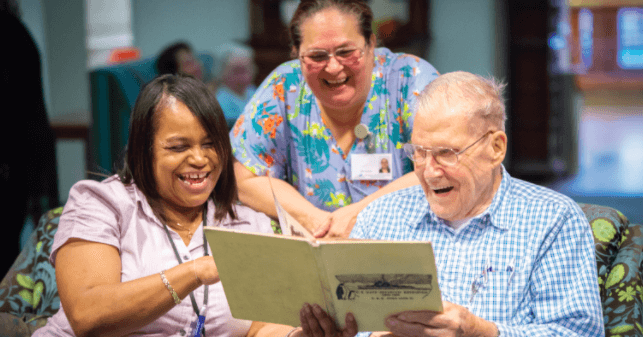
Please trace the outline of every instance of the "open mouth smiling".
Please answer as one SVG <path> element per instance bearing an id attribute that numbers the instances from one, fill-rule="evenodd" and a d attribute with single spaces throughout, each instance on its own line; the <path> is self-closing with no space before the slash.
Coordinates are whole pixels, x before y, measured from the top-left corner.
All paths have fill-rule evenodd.
<path id="1" fill-rule="evenodd" d="M 334 87 L 339 86 L 348 82 L 349 78 L 350 77 L 346 77 L 346 78 L 339 80 L 330 80 L 322 79 L 323 83 L 327 85 L 327 86 Z"/>
<path id="2" fill-rule="evenodd" d="M 446 193 L 450 191 L 454 188 L 453 186 L 450 186 L 446 187 L 433 189 L 434 193 L 437 194 L 441 194 Z"/>
<path id="3" fill-rule="evenodd" d="M 201 183 L 209 176 L 210 172 L 202 172 L 204 173 L 199 173 L 179 174 L 178 176 L 181 181 L 189 185 L 199 184 Z"/>

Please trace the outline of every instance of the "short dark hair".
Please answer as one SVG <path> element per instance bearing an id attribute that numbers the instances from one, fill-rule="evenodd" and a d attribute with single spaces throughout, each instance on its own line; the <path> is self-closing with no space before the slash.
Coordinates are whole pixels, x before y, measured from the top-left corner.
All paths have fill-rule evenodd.
<path id="1" fill-rule="evenodd" d="M 178 71 L 178 63 L 176 58 L 176 54 L 181 50 L 185 50 L 192 53 L 192 47 L 187 43 L 182 41 L 173 44 L 165 48 L 160 54 L 156 61 L 155 66 L 158 72 L 158 75 L 169 74 L 176 74 Z"/>
<path id="2" fill-rule="evenodd" d="M 359 27 L 361 35 L 365 38 L 366 43 L 370 44 L 370 38 L 373 33 L 372 25 L 373 19 L 373 13 L 366 1 L 362 0 L 301 0 L 297 8 L 294 13 L 289 26 L 291 45 L 298 53 L 302 38 L 301 33 L 301 25 L 304 21 L 320 11 L 331 8 L 337 9 L 344 13 L 352 14 L 357 17 Z"/>
<path id="3" fill-rule="evenodd" d="M 128 144 L 126 150 L 126 158 L 122 168 L 119 172 L 119 177 L 124 184 L 134 183 L 144 194 L 157 214 L 164 220 L 162 212 L 155 206 L 161 197 L 158 191 L 153 168 L 154 158 L 153 146 L 154 138 L 158 128 L 158 116 L 159 108 L 166 104 L 166 100 L 171 96 L 182 102 L 199 121 L 214 144 L 215 150 L 222 164 L 222 172 L 210 197 L 214 201 L 216 206 L 215 219 L 220 220 L 228 214 L 235 220 L 236 216 L 232 206 L 238 199 L 237 187 L 233 167 L 233 156 L 225 119 L 221 108 L 212 91 L 207 88 L 205 84 L 198 80 L 187 76 L 167 74 L 158 77 L 144 86 L 137 98 L 130 120 Z"/>

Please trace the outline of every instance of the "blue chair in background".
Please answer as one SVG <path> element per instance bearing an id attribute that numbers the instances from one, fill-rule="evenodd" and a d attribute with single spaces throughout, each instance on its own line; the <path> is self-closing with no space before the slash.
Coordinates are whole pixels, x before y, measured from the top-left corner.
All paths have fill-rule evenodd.
<path id="1" fill-rule="evenodd" d="M 92 113 L 92 124 L 90 129 L 89 160 L 88 170 L 109 175 L 114 172 L 115 163 L 120 160 L 126 147 L 130 115 L 139 92 L 142 86 L 157 76 L 155 65 L 156 57 L 148 58 L 127 63 L 96 69 L 90 72 L 91 103 Z M 202 63 L 206 78 L 209 76 L 215 60 L 211 54 L 201 53 L 197 55 Z"/>

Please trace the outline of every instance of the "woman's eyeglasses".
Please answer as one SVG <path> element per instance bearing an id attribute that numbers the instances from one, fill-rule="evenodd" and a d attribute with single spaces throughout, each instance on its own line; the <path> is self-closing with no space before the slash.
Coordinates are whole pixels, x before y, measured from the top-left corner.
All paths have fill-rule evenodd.
<path id="1" fill-rule="evenodd" d="M 428 153 L 431 153 L 432 156 L 437 163 L 444 166 L 452 166 L 457 164 L 459 160 L 459 155 L 463 153 L 484 138 L 495 131 L 488 131 L 488 132 L 471 144 L 458 152 L 450 148 L 443 148 L 439 147 L 435 148 L 425 148 L 419 145 L 412 144 L 410 143 L 404 144 L 403 149 L 408 157 L 417 164 L 424 164 Z"/>
<path id="2" fill-rule="evenodd" d="M 300 58 L 305 65 L 314 69 L 320 69 L 326 67 L 331 57 L 335 58 L 337 62 L 345 66 L 353 66 L 357 64 L 364 54 L 364 49 L 353 47 L 345 47 L 336 49 L 333 54 L 328 51 L 321 49 L 312 49 L 305 52 L 300 55 Z"/>

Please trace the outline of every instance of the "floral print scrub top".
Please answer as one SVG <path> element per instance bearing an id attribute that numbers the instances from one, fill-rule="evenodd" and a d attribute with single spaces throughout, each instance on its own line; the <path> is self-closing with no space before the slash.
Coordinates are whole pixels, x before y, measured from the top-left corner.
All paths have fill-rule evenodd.
<path id="1" fill-rule="evenodd" d="M 344 153 L 324 124 L 315 97 L 303 77 L 299 60 L 292 60 L 277 67 L 261 85 L 230 132 L 234 157 L 256 175 L 269 175 L 289 182 L 308 200 L 317 207 L 329 211 L 359 201 L 393 180 L 351 180 L 351 154 L 368 154 L 365 141 L 357 138 L 349 153 Z M 417 96 L 427 84 L 437 77 L 438 73 L 432 65 L 416 56 L 394 53 L 385 48 L 376 48 L 375 53 L 375 66 L 373 70 L 371 87 L 360 122 L 366 125 L 372 134 L 371 153 L 392 153 L 391 172 L 394 180 L 411 171 L 412 164 L 403 153 L 402 145 L 410 140 Z"/>

